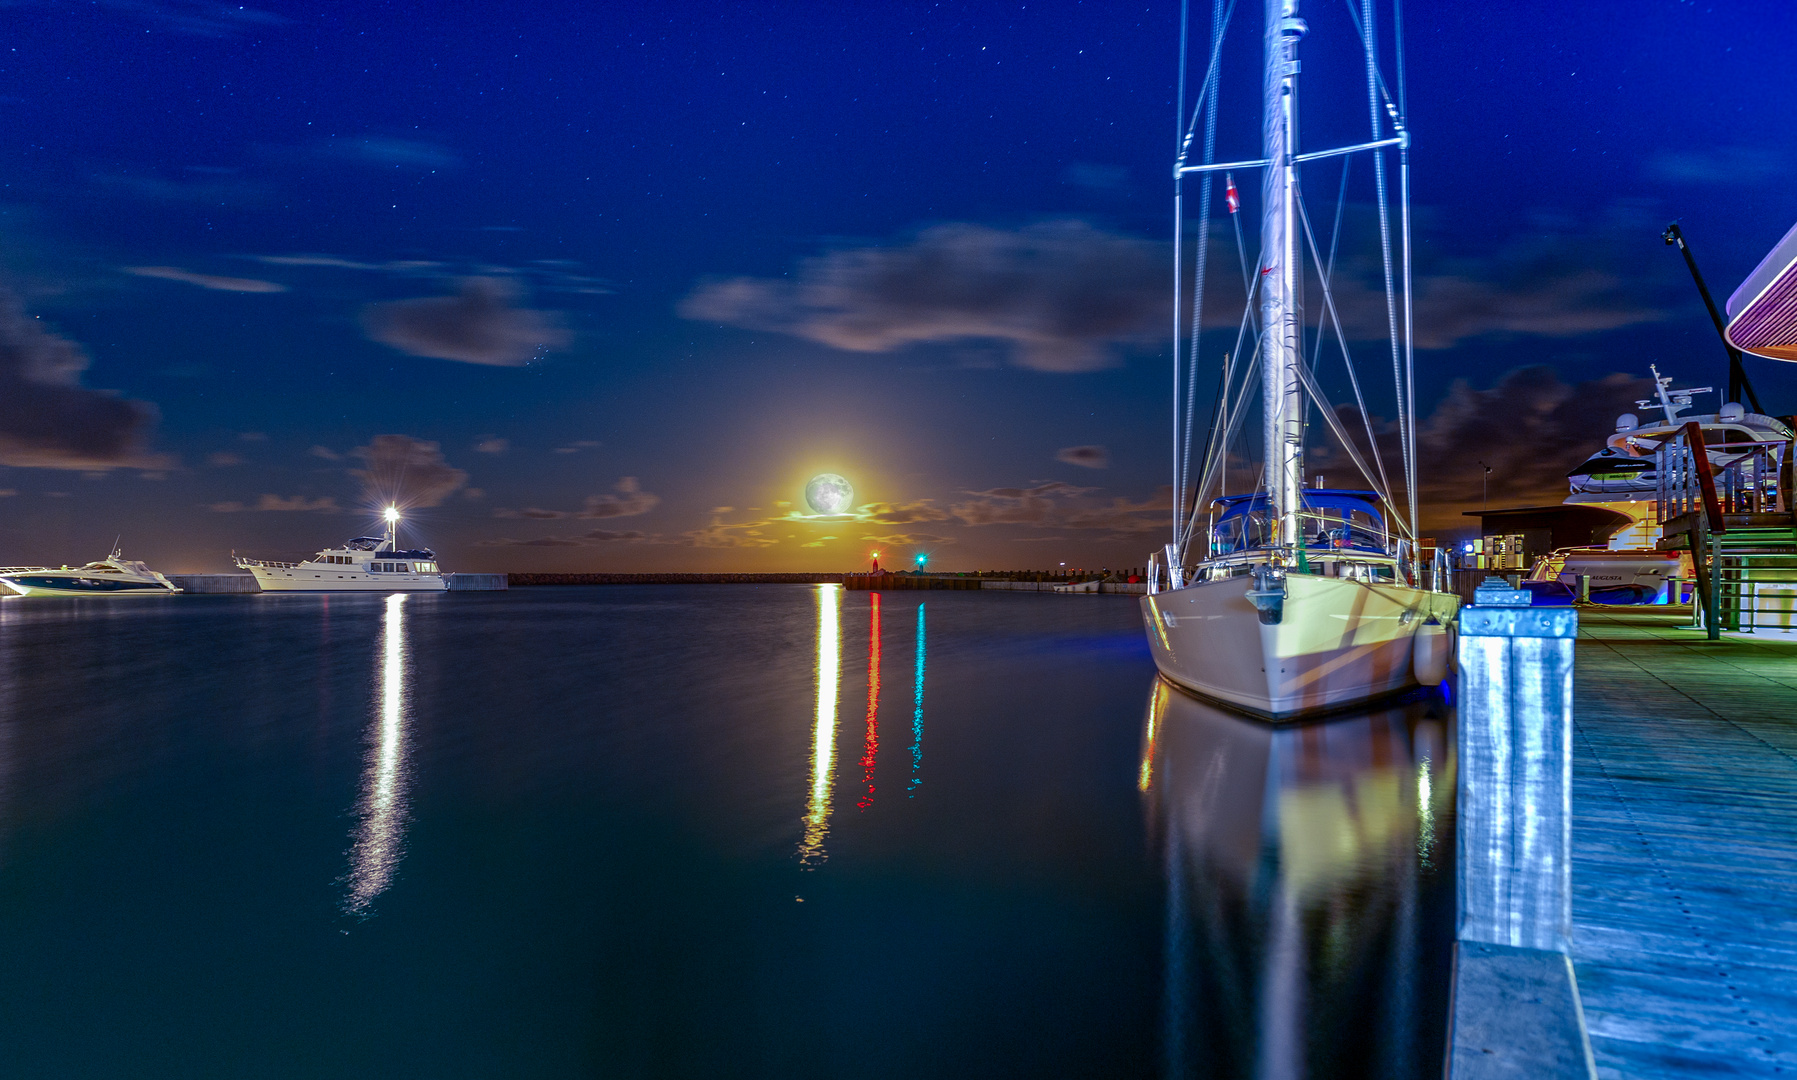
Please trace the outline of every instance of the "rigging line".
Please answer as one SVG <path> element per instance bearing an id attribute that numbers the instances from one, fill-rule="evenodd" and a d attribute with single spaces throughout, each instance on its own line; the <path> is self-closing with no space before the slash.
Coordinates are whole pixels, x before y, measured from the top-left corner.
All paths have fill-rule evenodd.
<path id="1" fill-rule="evenodd" d="M 1401 115 L 1408 118 L 1407 108 L 1404 39 L 1402 11 L 1402 0 L 1392 0 L 1395 58 L 1398 89 L 1398 110 Z"/>
<path id="2" fill-rule="evenodd" d="M 1186 137 L 1181 128 L 1184 112 L 1184 98 L 1188 67 L 1189 0 L 1182 0 L 1178 54 L 1178 99 L 1176 106 L 1174 193 L 1171 375 L 1172 379 L 1171 409 L 1172 417 L 1171 446 L 1174 493 L 1172 509 L 1172 541 L 1179 542 L 1182 523 L 1184 479 L 1182 475 L 1181 440 L 1183 424 L 1181 413 L 1182 358 L 1181 353 L 1183 272 L 1183 184 L 1177 164 L 1183 157 Z"/>
<path id="3" fill-rule="evenodd" d="M 1349 13 L 1357 34 L 1361 39 L 1364 47 L 1366 36 L 1359 15 L 1354 6 L 1355 0 L 1345 0 Z M 1375 69 L 1378 89 L 1384 100 L 1389 103 L 1396 102 L 1385 81 L 1382 73 L 1375 64 Z M 1399 69 L 1402 73 L 1402 58 L 1400 53 L 1399 60 Z M 1400 114 L 1404 108 L 1399 104 Z M 1400 96 L 1403 91 L 1400 85 Z"/>
<path id="4" fill-rule="evenodd" d="M 1366 425 L 1366 443 L 1379 472 L 1376 479 L 1338 421 L 1335 412 L 1310 372 L 1305 372 L 1305 376 L 1324 418 L 1360 472 L 1377 490 L 1388 505 L 1397 506 L 1391 499 L 1391 478 L 1385 475 L 1385 459 L 1378 451 L 1378 438 L 1373 437 L 1373 423 L 1366 407 L 1366 397 L 1360 396 L 1360 380 L 1353 371 L 1353 359 L 1348 351 L 1348 334 L 1342 329 L 1341 314 L 1335 310 L 1335 293 L 1327 279 L 1323 279 L 1323 310 L 1335 324 L 1335 336 L 1342 344 L 1342 367 L 1348 368 L 1348 382 L 1353 388 L 1353 396 L 1360 409 L 1360 422 Z M 1317 238 L 1310 228 L 1310 217 L 1302 200 L 1298 199 L 1297 215 L 1305 228 L 1305 239 L 1310 245 L 1310 257 L 1317 260 Z"/>
<path id="5" fill-rule="evenodd" d="M 1383 150 L 1374 150 L 1375 180 L 1389 337 L 1399 429 L 1399 441 L 1403 456 L 1403 472 L 1407 494 L 1414 489 L 1414 465 L 1410 452 L 1411 443 L 1404 404 L 1406 400 L 1404 373 L 1399 331 L 1388 201 L 1388 188 Z M 1362 0 L 1362 39 L 1365 49 L 1369 114 L 1374 141 L 1381 135 L 1380 112 L 1376 87 L 1376 43 L 1373 19 L 1373 0 Z"/>
<path id="6" fill-rule="evenodd" d="M 1414 289 L 1412 252 L 1409 147 L 1406 142 L 1400 149 L 1401 224 L 1402 234 L 1405 348 L 1407 376 L 1407 408 L 1410 437 L 1409 455 L 1415 480 L 1416 454 L 1416 419 L 1414 365 Z M 1402 0 L 1392 0 L 1395 55 L 1398 97 L 1397 106 L 1400 122 L 1408 124 L 1406 74 Z M 1413 538 L 1420 530 L 1416 490 L 1413 482 L 1410 495 L 1411 523 Z"/>
<path id="7" fill-rule="evenodd" d="M 1232 352 L 1228 354 L 1232 363 L 1241 356 L 1248 332 L 1252 327 L 1258 338 L 1258 328 L 1253 318 L 1255 312 L 1254 301 L 1254 294 L 1250 292 L 1238 329 L 1238 336 Z M 1224 413 L 1226 417 L 1233 415 L 1228 406 L 1228 396 L 1231 383 L 1226 381 L 1224 388 Z M 1212 447 L 1203 458 L 1203 470 L 1209 471 L 1211 453 L 1217 452 L 1218 448 Z M 1220 450 L 1227 453 L 1227 446 L 1223 445 Z M 1237 405 L 1246 398 L 1238 398 Z"/>
<path id="8" fill-rule="evenodd" d="M 1182 526 L 1184 481 L 1181 472 L 1181 438 L 1182 428 L 1181 405 L 1182 360 L 1180 344 L 1183 330 L 1182 301 L 1183 238 L 1182 234 L 1183 212 L 1182 182 L 1176 175 L 1174 201 L 1173 285 L 1173 339 L 1171 352 L 1172 394 L 1172 472 L 1174 487 L 1172 535 L 1173 543 L 1178 543 Z"/>
<path id="9" fill-rule="evenodd" d="M 1194 504 L 1185 532 L 1188 544 L 1195 528 L 1196 519 L 1200 509 L 1205 505 L 1205 496 L 1227 456 L 1227 447 L 1235 442 L 1241 431 L 1242 423 L 1248 412 L 1243 406 L 1248 396 L 1256 387 L 1255 376 L 1261 359 L 1260 342 L 1257 337 L 1254 350 L 1243 372 L 1243 381 L 1231 414 L 1229 426 L 1219 444 L 1220 451 L 1208 464 L 1195 491 Z M 1184 548 L 1182 544 L 1181 555 L 1183 561 Z"/>
<path id="10" fill-rule="evenodd" d="M 1204 295 L 1207 279 L 1210 201 L 1213 190 L 1213 175 L 1205 172 L 1200 187 L 1200 227 L 1196 241 L 1189 361 L 1185 373 L 1186 393 L 1184 427 L 1179 474 L 1181 484 L 1179 500 L 1184 498 L 1184 483 L 1190 472 L 1192 443 L 1196 426 L 1196 393 Z M 1213 92 L 1208 98 L 1202 156 L 1202 164 L 1210 164 L 1214 158 L 1219 96 Z M 1224 0 L 1213 0 L 1212 23 L 1212 40 L 1221 41 L 1224 16 Z"/>
<path id="11" fill-rule="evenodd" d="M 1310 242 L 1311 254 L 1321 268 L 1319 277 L 1326 291 L 1333 272 L 1333 265 L 1338 253 L 1349 168 L 1351 157 L 1344 155 L 1329 257 L 1326 264 L 1316 257 L 1316 247 L 1313 236 Z M 1326 311 L 1320 311 L 1316 343 L 1313 351 L 1311 363 L 1313 373 L 1320 371 L 1320 362 L 1326 335 Z M 1300 212 L 1305 214 L 1302 192 L 1298 197 Z M 1305 421 L 1308 427 L 1308 404 Z M 1306 230 L 1310 229 L 1306 214 Z"/>
<path id="12" fill-rule="evenodd" d="M 1415 395 L 1413 321 L 1413 278 L 1410 199 L 1410 170 L 1407 146 L 1400 148 L 1400 206 L 1405 373 L 1405 408 L 1408 436 L 1406 463 L 1409 470 L 1407 485 L 1410 525 L 1413 538 L 1417 535 L 1419 527 L 1417 476 L 1418 469 Z"/>
<path id="13" fill-rule="evenodd" d="M 1343 356 L 1344 363 L 1369 442 L 1369 451 L 1373 457 L 1385 490 L 1389 491 L 1390 484 L 1370 421 L 1370 413 L 1360 386 L 1345 336 L 1345 328 L 1334 305 L 1332 288 L 1328 277 L 1322 277 L 1321 283 L 1324 299 L 1324 310 L 1334 325 Z M 1298 202 L 1300 218 L 1313 259 L 1316 259 L 1316 244 L 1304 201 L 1300 195 Z"/>
<path id="14" fill-rule="evenodd" d="M 1230 0 L 1219 21 L 1213 10 L 1213 23 L 1212 46 L 1207 64 L 1205 80 L 1200 86 L 1190 119 L 1182 129 L 1180 146 L 1182 151 L 1187 147 L 1197 127 L 1200 110 L 1204 107 L 1207 95 L 1214 96 L 1218 91 L 1221 47 L 1225 30 L 1233 15 L 1236 0 Z M 1190 0 L 1182 0 L 1182 31 L 1186 22 L 1185 6 Z M 1180 118 L 1184 117 L 1182 96 Z"/>
<path id="15" fill-rule="evenodd" d="M 1378 489 L 1378 494 L 1391 506 L 1389 491 L 1381 487 L 1341 425 L 1337 416 L 1307 367 L 1301 360 L 1294 367 L 1308 392 L 1315 396 L 1323 407 L 1319 410 L 1330 428 L 1366 479 Z"/>

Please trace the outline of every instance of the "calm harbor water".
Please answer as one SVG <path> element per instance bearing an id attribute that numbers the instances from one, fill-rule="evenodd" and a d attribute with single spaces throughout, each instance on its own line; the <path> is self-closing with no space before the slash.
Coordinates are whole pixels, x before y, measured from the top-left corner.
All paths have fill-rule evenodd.
<path id="1" fill-rule="evenodd" d="M 430 596 L 217 596 L 135 601 L 6 601 L 0 616 L 0 1073 L 42 1077 L 408 1077 L 1439 1076 L 1453 913 L 1452 716 L 1429 701 L 1278 731 L 1208 707 L 1157 682 L 1130 599 L 948 592 L 849 593 L 833 586 L 561 588 Z"/>

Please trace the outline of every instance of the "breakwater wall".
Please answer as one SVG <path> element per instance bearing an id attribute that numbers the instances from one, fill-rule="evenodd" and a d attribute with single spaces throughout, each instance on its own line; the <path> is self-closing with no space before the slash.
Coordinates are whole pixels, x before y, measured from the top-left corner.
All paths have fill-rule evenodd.
<path id="1" fill-rule="evenodd" d="M 487 573 L 453 573 L 445 575 L 449 591 L 503 591 L 509 588 L 508 575 Z"/>
<path id="2" fill-rule="evenodd" d="M 707 584 L 841 584 L 848 575 L 839 573 L 513 573 L 506 576 L 511 588 L 558 585 Z"/>
<path id="3" fill-rule="evenodd" d="M 187 594 L 241 594 L 258 593 L 262 591 L 251 574 L 227 574 L 175 574 L 167 575 L 170 581 Z"/>

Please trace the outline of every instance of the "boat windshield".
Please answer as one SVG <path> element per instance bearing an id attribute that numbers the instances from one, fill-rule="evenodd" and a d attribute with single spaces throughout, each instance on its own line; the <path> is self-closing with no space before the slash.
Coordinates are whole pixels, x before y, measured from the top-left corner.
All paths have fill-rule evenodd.
<path id="1" fill-rule="evenodd" d="M 1386 553 L 1387 539 L 1375 493 L 1316 489 L 1305 491 L 1305 505 L 1299 516 L 1306 549 L 1343 550 Z M 1211 529 L 1211 554 L 1217 556 L 1272 546 L 1273 529 L 1266 495 L 1224 497 L 1213 502 L 1213 513 L 1220 512 Z"/>

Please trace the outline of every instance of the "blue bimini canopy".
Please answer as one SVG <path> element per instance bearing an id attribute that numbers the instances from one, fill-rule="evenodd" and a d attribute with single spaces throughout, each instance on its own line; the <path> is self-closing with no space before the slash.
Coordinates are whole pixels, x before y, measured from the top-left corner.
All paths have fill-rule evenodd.
<path id="1" fill-rule="evenodd" d="M 1378 493 L 1367 490 L 1341 489 L 1305 489 L 1302 495 L 1305 510 L 1335 509 L 1345 515 L 1355 511 L 1369 514 L 1382 529 L 1384 522 Z M 1265 512 L 1268 507 L 1268 495 L 1264 492 L 1248 494 L 1221 496 L 1213 500 L 1212 505 L 1223 509 L 1219 521 L 1255 511 Z"/>

